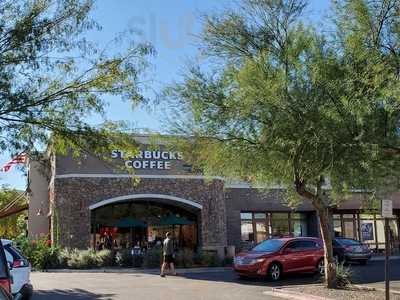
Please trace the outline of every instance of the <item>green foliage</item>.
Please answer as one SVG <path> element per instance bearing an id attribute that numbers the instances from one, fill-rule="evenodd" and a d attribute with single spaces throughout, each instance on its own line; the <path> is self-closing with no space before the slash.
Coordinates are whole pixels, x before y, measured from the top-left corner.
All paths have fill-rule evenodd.
<path id="1" fill-rule="evenodd" d="M 152 248 L 154 249 L 149 249 L 146 253 L 144 257 L 143 263 L 143 267 L 146 268 L 158 268 L 161 266 L 162 262 L 162 249 L 158 248 Z"/>
<path id="2" fill-rule="evenodd" d="M 26 223 L 25 218 L 28 212 L 24 211 L 19 213 L 0 219 L 0 236 L 9 239 L 13 239 L 17 237 L 22 234 L 23 236 L 26 232 Z M 6 211 L 9 205 L 13 205 L 13 207 L 19 207 L 27 204 L 27 198 L 19 192 L 15 190 L 4 187 L 0 191 L 0 213 Z"/>
<path id="3" fill-rule="evenodd" d="M 53 268 L 59 266 L 59 259 L 60 249 L 57 247 L 52 247 L 49 242 L 47 238 L 43 238 L 38 240 L 31 241 L 24 237 L 19 237 L 16 241 L 16 245 L 20 248 L 22 252 L 27 258 L 34 268 L 40 270 L 45 270 L 49 268 Z"/>
<path id="4" fill-rule="evenodd" d="M 362 189 L 380 198 L 399 187 L 400 155 L 399 123 L 400 117 L 400 29 L 400 0 L 386 1 L 344 0 L 334 1 L 333 21 L 327 30 L 316 30 L 312 24 L 305 25 L 301 16 L 305 11 L 305 1 L 289 0 L 241 0 L 240 9 L 231 9 L 206 16 L 201 41 L 203 53 L 212 63 L 207 66 L 192 64 L 181 82 L 166 90 L 174 112 L 170 121 L 172 134 L 189 135 L 191 139 L 172 142 L 185 153 L 185 158 L 198 170 L 210 175 L 222 175 L 269 186 L 279 184 L 287 189 L 287 204 L 294 207 L 304 200 L 309 200 L 318 212 L 323 239 L 330 240 L 332 234 L 328 225 L 333 207 L 350 198 L 352 189 Z M 333 287 L 335 281 L 333 272 L 326 272 L 329 287 Z M 328 247 L 326 255 L 331 257 L 332 247 Z"/>
<path id="5" fill-rule="evenodd" d="M 123 250 L 119 250 L 116 255 L 116 262 L 118 266 L 123 267 L 132 267 L 133 265 L 133 260 L 131 252 L 129 249 L 121 249 Z"/>
<path id="6" fill-rule="evenodd" d="M 352 284 L 352 280 L 353 272 L 352 272 L 350 267 L 345 267 L 343 263 L 339 264 L 338 264 L 336 268 L 336 272 L 337 286 L 340 288 L 345 288 Z"/>
<path id="7" fill-rule="evenodd" d="M 148 44 L 135 44 L 127 33 L 118 36 L 109 43 L 119 43 L 119 53 L 111 53 L 108 44 L 102 48 L 87 38 L 89 32 L 101 30 L 101 26 L 91 19 L 93 4 L 92 0 L 57 0 L 47 1 L 41 0 L 25 1 L 21 0 L 13 1 L 5 0 L 2 4 L 0 15 L 0 76 L 0 121 L 0 149 L 6 149 L 13 153 L 29 150 L 32 157 L 35 149 L 41 150 L 52 142 L 53 150 L 62 152 L 69 151 L 78 154 L 85 150 L 91 150 L 95 153 L 108 153 L 110 143 L 126 143 L 124 132 L 127 128 L 126 124 L 106 122 L 95 129 L 87 121 L 88 117 L 95 115 L 105 119 L 106 96 L 117 96 L 130 102 L 134 105 L 144 100 L 141 90 L 144 86 L 139 83 L 139 76 L 147 66 L 147 57 L 155 52 Z M 121 134 L 115 134 L 118 129 Z"/>
<path id="8" fill-rule="evenodd" d="M 176 253 L 175 258 L 176 265 L 180 267 L 193 267 L 194 263 L 194 251 L 190 249 L 184 248 Z"/>

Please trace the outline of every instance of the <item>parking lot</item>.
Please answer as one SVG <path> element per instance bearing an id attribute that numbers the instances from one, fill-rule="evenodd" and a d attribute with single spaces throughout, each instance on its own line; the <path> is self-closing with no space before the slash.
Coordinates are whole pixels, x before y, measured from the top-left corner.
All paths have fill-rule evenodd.
<path id="1" fill-rule="evenodd" d="M 199 273 L 190 273 L 175 277 L 162 278 L 155 274 L 147 274 L 137 273 L 133 274 L 111 273 L 46 273 L 36 272 L 32 273 L 32 281 L 35 291 L 33 300 L 68 299 L 98 299 L 102 300 L 111 299 L 146 299 L 150 300 L 165 299 L 183 300 L 228 299 L 253 299 L 274 300 L 279 298 L 263 295 L 263 291 L 267 291 L 276 286 L 288 286 L 308 284 L 318 282 L 318 277 L 308 274 L 288 276 L 278 283 L 272 283 L 261 279 L 257 280 L 240 280 L 230 271 L 220 271 L 222 272 Z M 374 261 L 365 266 L 351 265 L 354 275 L 355 283 L 378 287 L 384 287 L 384 261 Z M 391 268 L 392 287 L 400 291 L 400 260 L 392 260 Z"/>

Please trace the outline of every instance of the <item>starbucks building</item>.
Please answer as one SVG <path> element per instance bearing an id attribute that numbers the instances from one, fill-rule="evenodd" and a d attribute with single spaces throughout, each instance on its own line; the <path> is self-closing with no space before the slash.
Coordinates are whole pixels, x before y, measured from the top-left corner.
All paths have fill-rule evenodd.
<path id="1" fill-rule="evenodd" d="M 70 156 L 48 155 L 44 162 L 30 161 L 29 168 L 30 194 L 28 228 L 29 235 L 33 240 L 44 235 L 64 246 L 84 249 L 104 243 L 104 236 L 111 236 L 114 247 L 123 248 L 138 245 L 149 248 L 160 242 L 168 231 L 172 232 L 177 246 L 181 248 L 202 249 L 215 252 L 223 256 L 247 247 L 272 237 L 291 236 L 319 236 L 319 228 L 316 214 L 311 205 L 306 201 L 295 210 L 284 205 L 284 190 L 279 187 L 263 188 L 259 189 L 240 182 L 233 182 L 221 177 L 207 177 L 192 172 L 191 166 L 186 163 L 182 153 L 168 150 L 161 140 L 157 144 L 147 136 L 137 136 L 136 140 L 141 146 L 141 151 L 135 156 L 129 155 L 123 151 L 116 149 L 110 153 L 110 160 L 104 161 L 90 155 L 83 155 L 77 159 Z M 384 248 L 383 221 L 378 214 L 366 214 L 362 209 L 363 194 L 354 192 L 352 199 L 336 209 L 333 221 L 335 235 L 359 239 L 369 244 L 372 249 L 379 251 Z M 390 222 L 391 226 L 393 248 L 399 247 L 399 238 L 400 193 L 393 195 L 395 216 Z"/>

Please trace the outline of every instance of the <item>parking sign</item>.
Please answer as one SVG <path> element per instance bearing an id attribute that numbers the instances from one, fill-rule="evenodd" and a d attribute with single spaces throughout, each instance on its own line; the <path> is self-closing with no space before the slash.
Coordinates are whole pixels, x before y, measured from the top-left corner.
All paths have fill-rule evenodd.
<path id="1" fill-rule="evenodd" d="M 382 206 L 381 204 L 382 209 L 381 216 L 385 218 L 392 218 L 393 216 L 393 209 L 392 200 L 382 200 Z"/>

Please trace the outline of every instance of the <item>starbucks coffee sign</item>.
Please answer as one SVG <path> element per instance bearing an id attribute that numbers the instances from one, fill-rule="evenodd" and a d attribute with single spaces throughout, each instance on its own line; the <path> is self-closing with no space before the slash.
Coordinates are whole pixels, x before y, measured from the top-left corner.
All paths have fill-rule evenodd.
<path id="1" fill-rule="evenodd" d="M 121 150 L 113 150 L 111 153 L 111 157 L 114 159 L 120 159 L 124 160 L 124 163 L 127 168 L 140 169 L 146 169 L 171 170 L 171 161 L 182 161 L 183 157 L 181 152 L 169 151 L 163 151 L 159 150 L 153 151 L 147 150 L 141 151 L 136 155 L 132 155 Z"/>

